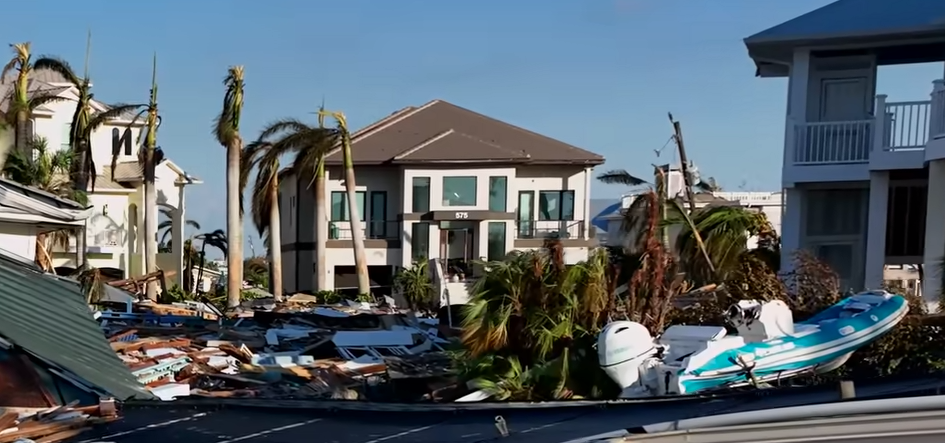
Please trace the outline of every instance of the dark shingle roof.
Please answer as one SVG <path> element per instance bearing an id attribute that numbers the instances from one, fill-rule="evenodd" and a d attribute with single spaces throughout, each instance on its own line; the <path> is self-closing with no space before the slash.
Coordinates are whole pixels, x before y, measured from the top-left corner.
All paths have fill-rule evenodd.
<path id="1" fill-rule="evenodd" d="M 374 164 L 426 162 L 467 162 L 472 163 L 501 161 L 515 163 L 540 164 L 577 164 L 596 165 L 604 163 L 603 157 L 585 150 L 466 109 L 441 100 L 435 100 L 420 107 L 403 109 L 353 134 L 352 141 L 352 152 L 355 164 Z M 328 163 L 339 163 L 343 160 L 340 152 L 334 152 L 325 158 Z"/>
<path id="2" fill-rule="evenodd" d="M 887 34 L 928 31 L 937 29 L 945 31 L 945 1 L 939 0 L 840 0 L 753 35 L 746 39 L 746 44 L 782 42 L 837 37 L 872 37 Z"/>
<path id="3" fill-rule="evenodd" d="M 38 272 L 18 261 L 0 254 L 0 336 L 74 379 L 104 395 L 123 400 L 132 398 L 143 399 L 153 398 L 137 380 L 110 347 L 76 283 Z"/>

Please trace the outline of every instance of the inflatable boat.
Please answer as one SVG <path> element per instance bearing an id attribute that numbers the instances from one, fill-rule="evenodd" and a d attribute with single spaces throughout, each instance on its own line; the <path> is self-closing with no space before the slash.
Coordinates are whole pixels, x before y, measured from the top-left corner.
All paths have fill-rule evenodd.
<path id="1" fill-rule="evenodd" d="M 738 334 L 730 335 L 726 327 L 674 325 L 668 328 L 655 341 L 643 325 L 626 320 L 609 323 L 598 337 L 599 363 L 606 373 L 624 389 L 621 398 L 633 398 L 693 394 L 715 389 L 754 385 L 789 378 L 797 375 L 829 372 L 843 365 L 854 351 L 877 339 L 897 325 L 908 313 L 908 302 L 904 297 L 882 291 L 872 291 L 853 295 L 805 321 L 794 323 L 791 309 L 781 300 L 762 302 L 750 300 L 741 301 L 726 312 L 726 321 Z"/>

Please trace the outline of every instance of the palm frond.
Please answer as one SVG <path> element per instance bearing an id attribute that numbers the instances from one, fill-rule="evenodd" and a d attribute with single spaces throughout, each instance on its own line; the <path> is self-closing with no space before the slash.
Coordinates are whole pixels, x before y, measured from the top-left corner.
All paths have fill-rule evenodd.
<path id="1" fill-rule="evenodd" d="M 617 184 L 627 186 L 640 186 L 648 183 L 647 181 L 632 175 L 625 170 L 613 170 L 604 173 L 598 176 L 598 180 L 607 184 Z"/>
<path id="2" fill-rule="evenodd" d="M 51 55 L 42 55 L 33 62 L 33 70 L 48 70 L 57 73 L 78 88 L 84 83 L 84 79 L 80 78 L 75 72 L 67 61 L 59 57 Z"/>

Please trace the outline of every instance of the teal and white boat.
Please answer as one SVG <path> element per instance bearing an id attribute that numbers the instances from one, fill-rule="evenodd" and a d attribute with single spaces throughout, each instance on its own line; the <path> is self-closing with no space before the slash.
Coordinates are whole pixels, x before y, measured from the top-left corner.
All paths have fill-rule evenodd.
<path id="1" fill-rule="evenodd" d="M 607 325 L 598 338 L 598 353 L 601 366 L 623 389 L 623 398 L 633 398 L 701 393 L 708 390 L 742 386 L 785 379 L 802 374 L 829 372 L 843 365 L 854 351 L 877 339 L 897 325 L 908 313 L 908 302 L 904 297 L 882 291 L 870 291 L 851 296 L 807 320 L 795 323 L 790 308 L 782 301 L 759 302 L 751 300 L 739 302 L 727 311 L 727 321 L 738 335 L 729 335 L 724 326 L 670 326 L 655 341 L 646 328 L 636 322 L 618 321 Z"/>

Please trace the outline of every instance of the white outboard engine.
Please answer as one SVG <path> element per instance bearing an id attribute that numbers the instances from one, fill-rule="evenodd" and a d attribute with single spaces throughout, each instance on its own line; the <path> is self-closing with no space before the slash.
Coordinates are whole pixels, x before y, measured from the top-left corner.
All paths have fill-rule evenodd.
<path id="1" fill-rule="evenodd" d="M 776 300 L 765 302 L 760 302 L 756 300 L 743 300 L 730 307 L 725 316 L 728 323 L 738 331 L 738 335 L 744 338 L 745 342 L 757 342 L 789 335 L 794 333 L 793 315 L 789 307 L 782 300 Z"/>
<path id="2" fill-rule="evenodd" d="M 659 352 L 649 331 L 641 324 L 629 321 L 617 321 L 609 324 L 602 330 L 598 338 L 597 346 L 600 366 L 618 385 L 625 389 L 629 388 L 640 382 L 641 370 L 647 361 Z"/>

